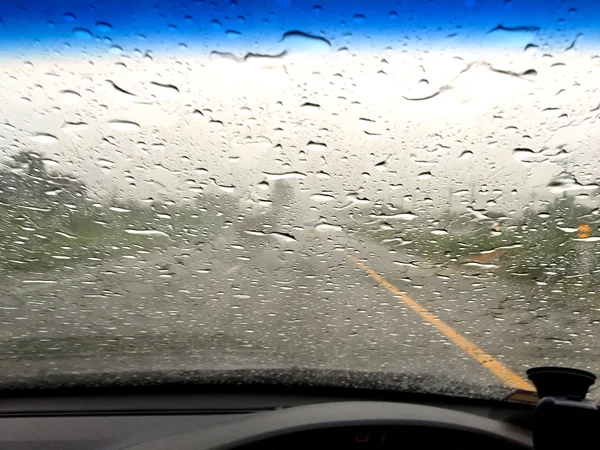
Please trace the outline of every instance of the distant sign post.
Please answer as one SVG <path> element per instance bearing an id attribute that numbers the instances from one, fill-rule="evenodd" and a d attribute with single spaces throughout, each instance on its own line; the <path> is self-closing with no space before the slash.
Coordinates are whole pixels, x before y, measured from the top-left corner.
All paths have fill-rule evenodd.
<path id="1" fill-rule="evenodd" d="M 578 227 L 578 239 L 581 239 L 577 243 L 578 256 L 579 262 L 579 271 L 581 275 L 583 283 L 587 286 L 591 284 L 592 273 L 594 269 L 594 260 L 595 262 L 594 253 L 593 242 L 585 240 L 591 236 L 592 230 L 591 226 L 586 224 L 580 224 Z"/>

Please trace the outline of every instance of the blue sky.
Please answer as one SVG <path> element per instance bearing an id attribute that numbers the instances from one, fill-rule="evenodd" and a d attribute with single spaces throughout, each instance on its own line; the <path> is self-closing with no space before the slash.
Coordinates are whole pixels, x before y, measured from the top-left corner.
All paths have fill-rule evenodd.
<path id="1" fill-rule="evenodd" d="M 589 1 L 501 0 L 418 1 L 286 0 L 251 1 L 247 0 L 176 0 L 84 1 L 68 0 L 40 1 L 4 0 L 0 5 L 0 46 L 3 53 L 27 54 L 51 51 L 63 52 L 121 47 L 126 50 L 176 51 L 267 51 L 278 42 L 286 31 L 298 30 L 329 39 L 334 49 L 345 46 L 378 47 L 392 46 L 425 47 L 442 43 L 447 46 L 481 45 L 478 39 L 499 25 L 518 32 L 540 29 L 536 33 L 549 39 L 568 41 L 582 33 L 581 40 L 589 43 L 598 41 L 600 18 L 600 2 Z M 510 40 L 510 31 L 501 34 L 493 45 L 501 45 L 504 39 Z"/>

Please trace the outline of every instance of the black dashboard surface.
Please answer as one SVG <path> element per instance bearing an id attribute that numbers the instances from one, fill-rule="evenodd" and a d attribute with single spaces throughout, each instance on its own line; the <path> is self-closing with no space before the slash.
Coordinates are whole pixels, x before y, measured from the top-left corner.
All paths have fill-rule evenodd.
<path id="1" fill-rule="evenodd" d="M 476 434 L 438 428 L 401 426 L 353 426 L 321 429 L 288 434 L 238 447 L 238 450 L 257 450 L 306 449 L 311 447 L 333 449 L 365 450 L 374 449 L 381 450 L 407 448 L 421 448 L 441 450 L 468 450 L 518 448 L 505 441 L 494 439 Z"/>
<path id="2" fill-rule="evenodd" d="M 237 449 L 318 448 L 400 448 L 421 448 L 460 449 L 491 448 L 522 449 L 533 448 L 530 430 L 510 424 L 510 419 L 528 412 L 522 405 L 504 404 L 500 407 L 471 402 L 446 404 L 421 402 L 365 401 L 349 398 L 272 394 L 267 395 L 237 394 L 180 394 L 155 396 L 131 396 L 23 398 L 13 397 L 0 399 L 0 448 L 10 450 L 57 448 L 139 449 Z"/>

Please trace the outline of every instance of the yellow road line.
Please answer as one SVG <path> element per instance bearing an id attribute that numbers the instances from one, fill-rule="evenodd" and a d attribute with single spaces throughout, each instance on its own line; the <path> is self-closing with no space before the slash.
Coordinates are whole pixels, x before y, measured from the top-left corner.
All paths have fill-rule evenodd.
<path id="1" fill-rule="evenodd" d="M 534 391 L 534 387 L 526 380 L 513 371 L 506 367 L 492 356 L 477 345 L 470 341 L 418 303 L 386 280 L 380 275 L 353 256 L 347 255 L 347 257 L 368 274 L 391 293 L 398 297 L 424 320 L 428 322 L 434 326 L 446 337 L 493 374 L 509 387 L 519 389 Z"/>

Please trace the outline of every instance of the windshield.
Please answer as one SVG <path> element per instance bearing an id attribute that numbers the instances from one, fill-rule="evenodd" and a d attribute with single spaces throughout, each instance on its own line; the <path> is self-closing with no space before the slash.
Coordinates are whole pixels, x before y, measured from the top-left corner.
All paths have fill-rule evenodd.
<path id="1" fill-rule="evenodd" d="M 400 390 L 497 397 L 513 389 L 531 389 L 524 370 L 538 365 L 562 365 L 600 372 L 598 333 L 600 318 L 598 138 L 600 60 L 597 27 L 600 3 L 591 1 L 409 1 L 193 0 L 112 2 L 64 0 L 46 2 L 17 0 L 0 4 L 0 359 L 0 387 L 23 385 L 43 387 L 86 376 L 129 383 L 159 381 L 185 374 L 216 379 L 265 380 L 362 387 L 372 380 Z"/>

